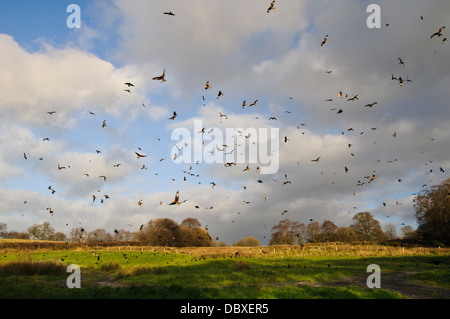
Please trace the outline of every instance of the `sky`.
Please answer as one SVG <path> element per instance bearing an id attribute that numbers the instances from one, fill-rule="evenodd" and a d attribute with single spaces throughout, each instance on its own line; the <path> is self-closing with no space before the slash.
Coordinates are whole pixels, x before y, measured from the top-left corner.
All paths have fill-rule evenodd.
<path id="1" fill-rule="evenodd" d="M 276 0 L 275 9 L 267 12 L 271 1 L 175 1 L 131 0 L 56 1 L 4 0 L 0 8 L 0 183 L 0 222 L 8 224 L 8 231 L 25 231 L 29 226 L 47 221 L 58 231 L 69 234 L 72 228 L 83 227 L 88 231 L 102 228 L 111 233 L 115 229 L 138 230 L 141 225 L 157 218 L 171 218 L 178 222 L 189 217 L 197 218 L 213 237 L 231 244 L 244 237 L 255 236 L 264 245 L 270 240 L 271 228 L 286 218 L 304 223 L 329 220 L 339 227 L 348 227 L 357 212 L 369 211 L 382 225 L 393 224 L 400 236 L 403 225 L 416 226 L 413 195 L 450 177 L 450 110 L 449 106 L 450 46 L 442 40 L 450 34 L 448 28 L 431 38 L 442 26 L 449 26 L 450 3 L 445 0 L 420 1 L 414 0 L 379 1 L 381 28 L 368 28 L 367 21 L 372 12 L 367 12 L 370 0 L 300 1 Z M 69 4 L 77 4 L 80 9 L 80 28 L 68 28 Z M 178 191 L 182 205 L 169 205 Z M 153 80 L 165 72 L 165 82 Z M 263 173 L 272 163 L 275 171 Z M 405 79 L 402 85 L 392 77 Z M 136 152 L 147 156 L 138 159 Z M 204 89 L 208 80 L 211 88 Z"/>

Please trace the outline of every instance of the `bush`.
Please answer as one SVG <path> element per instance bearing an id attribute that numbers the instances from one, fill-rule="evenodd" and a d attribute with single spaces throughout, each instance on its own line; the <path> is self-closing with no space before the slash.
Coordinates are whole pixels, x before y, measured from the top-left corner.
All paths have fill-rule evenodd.
<path id="1" fill-rule="evenodd" d="M 250 247 L 260 246 L 260 243 L 258 239 L 254 237 L 250 236 L 249 237 L 243 238 L 233 244 L 233 246 Z"/>

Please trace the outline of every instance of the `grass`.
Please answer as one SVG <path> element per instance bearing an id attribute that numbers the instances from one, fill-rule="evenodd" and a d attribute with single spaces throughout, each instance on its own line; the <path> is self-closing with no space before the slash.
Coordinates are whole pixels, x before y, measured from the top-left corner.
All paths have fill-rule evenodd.
<path id="1" fill-rule="evenodd" d="M 383 273 L 394 272 L 415 272 L 408 278 L 421 283 L 450 289 L 449 267 L 450 255 L 448 250 L 438 249 L 420 249 L 408 250 L 377 247 L 354 247 L 348 250 L 316 246 L 307 251 L 294 247 L 271 247 L 239 248 L 245 252 L 243 257 L 233 258 L 236 248 L 191 248 L 171 250 L 159 248 L 128 250 L 96 250 L 94 255 L 90 249 L 58 250 L 17 250 L 11 249 L 0 251 L 0 298 L 91 298 L 208 299 L 339 299 L 394 299 L 405 298 L 401 294 L 383 289 L 364 289 L 356 286 L 334 287 L 300 285 L 296 283 L 328 282 L 351 276 L 368 276 L 366 269 L 369 264 L 379 264 Z M 82 289 L 68 289 L 66 285 L 67 273 L 66 268 L 70 263 L 81 266 Z M 440 260 L 440 264 L 431 263 Z"/>

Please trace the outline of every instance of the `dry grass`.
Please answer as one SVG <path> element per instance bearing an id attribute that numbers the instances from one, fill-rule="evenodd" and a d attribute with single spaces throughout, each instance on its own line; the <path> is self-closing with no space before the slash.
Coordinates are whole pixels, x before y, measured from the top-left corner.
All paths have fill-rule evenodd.
<path id="1" fill-rule="evenodd" d="M 244 261 L 238 261 L 233 265 L 232 270 L 235 271 L 244 271 L 250 269 L 250 264 Z"/>
<path id="2" fill-rule="evenodd" d="M 50 262 L 44 262 L 40 261 L 36 262 L 24 261 L 14 261 L 16 262 L 11 262 L 0 264 L 0 276 L 9 276 L 13 275 L 22 276 L 47 275 L 58 275 L 66 273 L 67 270 L 67 266 L 60 263 Z"/>

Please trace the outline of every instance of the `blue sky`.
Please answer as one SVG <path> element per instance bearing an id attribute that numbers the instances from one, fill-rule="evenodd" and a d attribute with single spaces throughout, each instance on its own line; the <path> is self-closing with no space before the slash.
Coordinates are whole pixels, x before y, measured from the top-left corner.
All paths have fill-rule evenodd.
<path id="1" fill-rule="evenodd" d="M 267 14 L 266 4 L 259 1 L 216 3 L 197 0 L 186 3 L 175 1 L 80 1 L 82 28 L 68 29 L 66 7 L 74 1 L 42 1 L 3 1 L 0 13 L 0 65 L 5 75 L 0 84 L 1 148 L 0 162 L 1 194 L 7 200 L 0 209 L 0 221 L 8 223 L 8 230 L 23 230 L 35 223 L 49 221 L 57 229 L 67 233 L 81 222 L 88 230 L 126 228 L 128 224 L 139 225 L 159 217 L 169 217 L 179 222 L 188 217 L 196 217 L 216 236 L 229 243 L 253 234 L 264 244 L 270 237 L 270 228 L 281 220 L 281 211 L 288 210 L 290 219 L 307 223 L 311 217 L 319 222 L 328 219 L 340 226 L 349 226 L 354 212 L 369 210 L 382 224 L 395 223 L 399 235 L 402 222 L 415 227 L 413 196 L 425 184 L 431 186 L 448 178 L 450 140 L 447 84 L 449 48 L 440 38 L 430 39 L 430 34 L 448 23 L 448 2 L 435 0 L 427 6 L 419 1 L 380 1 L 382 20 L 390 23 L 375 31 L 367 28 L 365 4 L 355 0 L 340 2 L 277 2 L 277 9 Z M 194 120 L 202 120 L 206 129 L 225 132 L 226 128 L 277 128 L 280 132 L 280 169 L 275 175 L 261 175 L 252 164 L 250 171 L 244 171 L 247 162 L 232 166 L 172 162 L 171 151 L 177 142 L 170 139 L 173 130 L 184 127 L 193 133 Z M 179 207 L 167 206 L 177 190 L 188 201 Z M 391 74 L 414 79 L 401 87 L 391 79 Z M 378 175 L 375 183 L 358 186 L 373 170 Z M 92 202 L 92 194 L 112 196 L 103 204 Z M 165 69 L 167 82 L 153 81 Z M 45 213 L 49 205 L 57 212 L 53 217 Z M 130 93 L 126 92 L 125 81 L 134 83 Z M 148 157 L 137 160 L 135 151 L 145 153 Z M 320 47 L 324 34 L 329 34 L 328 43 Z M 175 110 L 179 115 L 174 121 L 168 119 Z M 364 105 L 375 101 L 380 102 L 370 109 Z M 165 10 L 176 12 L 174 17 L 164 15 Z M 405 67 L 398 64 L 398 56 L 406 61 Z M 205 81 L 210 81 L 212 90 L 205 90 Z M 54 195 L 48 189 L 50 183 L 57 190 Z M 58 171 L 57 164 L 72 167 Z M 429 105 L 429 111 L 424 111 L 425 100 Z M 337 97 L 341 90 L 347 99 Z M 107 175 L 107 182 L 102 182 L 101 175 Z M 142 199 L 145 205 L 138 207 L 137 202 Z M 359 100 L 347 101 L 356 94 Z M 219 89 L 225 94 L 217 99 Z M 247 106 L 257 99 L 257 106 Z M 320 163 L 310 162 L 320 156 Z"/>

